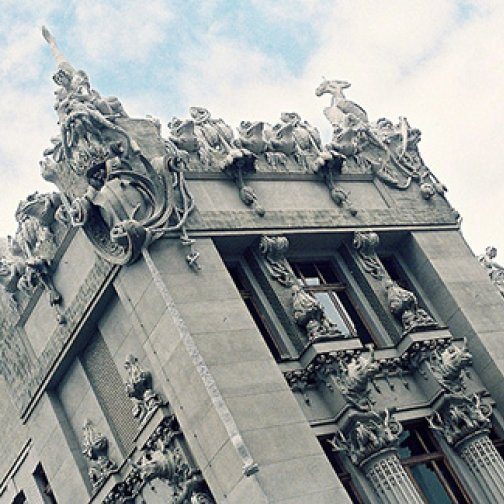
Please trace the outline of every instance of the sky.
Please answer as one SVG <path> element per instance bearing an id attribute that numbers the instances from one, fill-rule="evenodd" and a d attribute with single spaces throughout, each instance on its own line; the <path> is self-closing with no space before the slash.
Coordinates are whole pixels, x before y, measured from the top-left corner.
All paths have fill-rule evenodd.
<path id="1" fill-rule="evenodd" d="M 0 19 L 0 178 L 2 185 L 0 204 L 0 237 L 15 233 L 14 213 L 19 201 L 35 190 L 46 191 L 56 189 L 41 179 L 38 162 L 51 137 L 58 132 L 53 104 L 54 87 L 51 77 L 56 67 L 40 31 L 43 24 L 49 27 L 69 61 L 89 74 L 92 86 L 102 94 L 118 96 L 130 116 L 159 118 L 164 127 L 173 116 L 188 117 L 189 106 L 203 106 L 235 127 L 242 120 L 277 122 L 282 111 L 295 111 L 320 129 L 326 142 L 330 140 L 330 125 L 322 114 L 329 101 L 328 95 L 318 99 L 313 92 L 323 77 L 352 82 L 346 96 L 366 109 L 370 119 L 407 117 L 410 124 L 422 131 L 421 151 L 424 161 L 448 188 L 447 198 L 463 217 L 462 232 L 476 254 L 492 243 L 502 252 L 496 257 L 504 264 L 504 237 L 500 220 L 504 214 L 504 182 L 502 157 L 504 122 L 504 1 L 406 0 L 142 0 L 1 0 Z"/>

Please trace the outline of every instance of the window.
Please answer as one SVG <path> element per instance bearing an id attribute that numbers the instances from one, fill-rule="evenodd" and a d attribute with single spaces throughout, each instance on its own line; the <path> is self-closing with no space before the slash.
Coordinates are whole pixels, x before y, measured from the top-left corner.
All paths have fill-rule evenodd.
<path id="1" fill-rule="evenodd" d="M 332 446 L 328 441 L 333 438 L 332 436 L 320 438 L 319 440 L 324 451 L 328 459 L 341 482 L 350 497 L 350 498 L 353 503 L 360 504 L 365 501 L 360 496 L 351 478 L 351 474 L 346 471 L 340 458 L 337 452 L 335 452 Z"/>
<path id="2" fill-rule="evenodd" d="M 253 296 L 251 287 L 244 273 L 238 264 L 227 265 L 228 270 L 241 296 L 272 354 L 277 361 L 291 357 L 289 350 L 281 338 L 277 334 L 270 323 L 264 315 L 264 311 L 260 309 L 256 298 Z"/>
<path id="3" fill-rule="evenodd" d="M 363 319 L 359 314 L 355 305 L 352 303 L 344 283 L 339 280 L 329 261 L 320 261 L 318 262 L 290 262 L 294 272 L 304 286 L 306 290 L 315 296 L 324 308 L 327 316 L 335 323 L 340 331 L 345 335 L 355 337 L 359 337 L 363 343 L 375 343 L 370 333 L 362 321 Z"/>
<path id="4" fill-rule="evenodd" d="M 404 426 L 399 442 L 399 454 L 403 466 L 425 501 L 440 504 L 462 504 L 471 502 L 449 464 L 430 430 L 425 422 L 420 422 Z"/>
<path id="5" fill-rule="evenodd" d="M 43 503 L 53 504 L 57 504 L 55 497 L 45 472 L 41 464 L 38 464 L 34 472 L 34 477 L 38 488 L 42 496 Z"/>

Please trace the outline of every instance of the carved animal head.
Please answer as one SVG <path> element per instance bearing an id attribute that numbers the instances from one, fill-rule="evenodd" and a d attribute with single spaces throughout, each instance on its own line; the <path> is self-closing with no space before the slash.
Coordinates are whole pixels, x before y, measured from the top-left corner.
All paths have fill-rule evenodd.
<path id="1" fill-rule="evenodd" d="M 315 92 L 316 96 L 321 96 L 324 94 L 330 94 L 339 100 L 344 98 L 343 90 L 350 87 L 351 85 L 349 82 L 340 80 L 328 80 L 324 78 L 323 82 L 318 86 Z"/>

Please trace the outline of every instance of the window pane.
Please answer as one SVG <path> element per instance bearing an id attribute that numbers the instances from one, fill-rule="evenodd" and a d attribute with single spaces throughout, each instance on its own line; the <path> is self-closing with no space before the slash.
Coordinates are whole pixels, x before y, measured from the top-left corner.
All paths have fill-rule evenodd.
<path id="1" fill-rule="evenodd" d="M 351 328 L 348 326 L 338 310 L 337 309 L 329 293 L 325 292 L 317 292 L 313 294 L 319 301 L 323 307 L 327 316 L 331 321 L 335 323 L 340 332 L 345 335 L 349 335 L 351 332 Z"/>
<path id="2" fill-rule="evenodd" d="M 359 338 L 364 344 L 371 343 L 375 343 L 354 306 L 345 291 L 341 291 L 334 294 L 339 300 L 344 308 L 350 319 L 353 322 L 356 334 Z"/>
<path id="3" fill-rule="evenodd" d="M 426 498 L 427 502 L 439 504 L 452 504 L 452 500 L 444 488 L 436 474 L 432 462 L 421 464 L 419 464 L 410 468 L 414 478 L 418 485 L 421 489 Z"/>

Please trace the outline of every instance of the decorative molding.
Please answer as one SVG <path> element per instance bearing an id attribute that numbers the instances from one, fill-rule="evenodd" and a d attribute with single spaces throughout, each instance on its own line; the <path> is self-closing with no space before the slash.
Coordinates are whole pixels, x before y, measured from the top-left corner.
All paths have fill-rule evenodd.
<path id="1" fill-rule="evenodd" d="M 128 374 L 125 384 L 127 393 L 134 403 L 134 406 L 132 411 L 133 415 L 141 424 L 145 423 L 162 403 L 160 396 L 152 389 L 152 373 L 141 368 L 136 357 L 130 354 L 126 359 L 124 366 Z"/>
<path id="2" fill-rule="evenodd" d="M 291 287 L 297 280 L 285 256 L 289 247 L 289 242 L 287 238 L 283 236 L 270 236 L 262 235 L 259 245 L 259 250 L 264 258 L 264 262 L 271 277 L 285 287 Z"/>
<path id="3" fill-rule="evenodd" d="M 92 421 L 88 419 L 83 425 L 82 448 L 82 453 L 88 460 L 89 467 L 88 472 L 89 478 L 95 491 L 101 487 L 110 474 L 118 470 L 117 464 L 110 459 L 108 455 L 108 439 L 96 429 Z"/>

